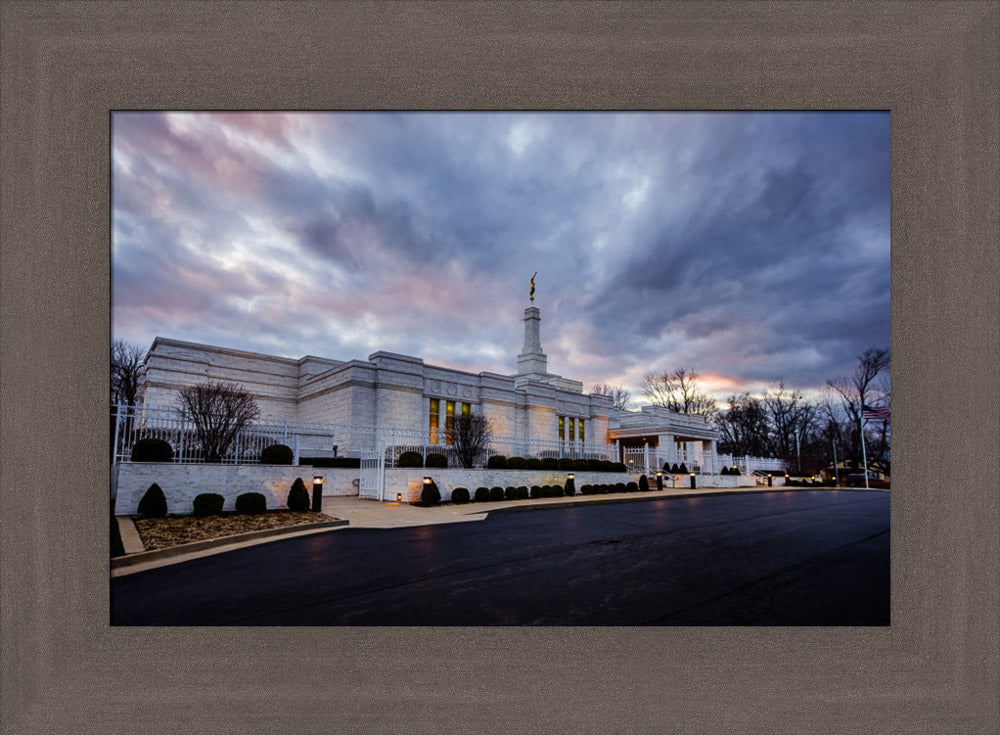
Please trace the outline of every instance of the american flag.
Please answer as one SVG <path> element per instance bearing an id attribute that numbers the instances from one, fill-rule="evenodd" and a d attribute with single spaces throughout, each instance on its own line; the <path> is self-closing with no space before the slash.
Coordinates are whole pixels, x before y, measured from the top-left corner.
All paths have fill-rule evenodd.
<path id="1" fill-rule="evenodd" d="M 862 420 L 890 420 L 890 411 L 889 407 L 872 407 L 862 404 Z"/>

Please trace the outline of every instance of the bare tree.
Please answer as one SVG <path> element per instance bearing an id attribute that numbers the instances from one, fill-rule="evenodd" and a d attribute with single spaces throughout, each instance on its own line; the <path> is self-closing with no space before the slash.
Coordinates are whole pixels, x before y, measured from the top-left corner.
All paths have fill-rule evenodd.
<path id="1" fill-rule="evenodd" d="M 890 365 L 889 350 L 880 348 L 869 348 L 860 356 L 853 374 L 849 377 L 827 382 L 828 386 L 837 394 L 848 424 L 850 457 L 859 465 L 862 457 L 861 442 L 862 412 L 864 406 L 889 406 L 890 399 L 887 375 Z M 887 422 L 883 422 L 883 432 L 881 438 L 888 438 Z M 882 461 L 888 461 L 888 445 L 883 446 L 885 456 Z"/>
<path id="2" fill-rule="evenodd" d="M 473 468 L 481 456 L 487 449 L 491 435 L 489 423 L 485 417 L 479 414 L 471 414 L 457 417 L 449 434 L 449 439 L 458 460 L 464 468 Z"/>
<path id="3" fill-rule="evenodd" d="M 715 422 L 721 434 L 720 449 L 729 454 L 738 455 L 764 456 L 768 443 L 768 424 L 766 411 L 760 399 L 748 393 L 740 395 L 733 395 L 728 399 L 729 409 L 720 412 Z"/>
<path id="4" fill-rule="evenodd" d="M 202 449 L 203 459 L 207 462 L 219 462 L 226 453 L 239 432 L 259 416 L 259 410 L 253 397 L 249 392 L 232 383 L 210 382 L 206 384 L 187 387 L 179 392 L 179 410 L 186 419 L 192 421 Z"/>
<path id="5" fill-rule="evenodd" d="M 591 393 L 594 394 L 607 396 L 612 399 L 612 404 L 615 408 L 626 411 L 631 400 L 631 392 L 619 385 L 601 384 L 597 384 L 592 387 Z"/>
<path id="6" fill-rule="evenodd" d="M 700 387 L 697 374 L 682 367 L 671 372 L 649 373 L 644 377 L 642 387 L 645 395 L 652 405 L 665 407 L 675 412 L 701 415 L 711 418 L 717 413 L 716 401 L 708 396 Z"/>
<path id="7" fill-rule="evenodd" d="M 142 348 L 131 344 L 121 339 L 116 339 L 112 342 L 110 358 L 111 396 L 112 404 L 121 403 L 131 406 L 135 405 L 140 379 L 143 372 L 143 360 L 144 354 Z"/>
<path id="8" fill-rule="evenodd" d="M 763 403 L 768 415 L 770 426 L 770 451 L 775 456 L 786 458 L 800 454 L 801 448 L 809 437 L 817 414 L 817 408 L 804 400 L 803 396 L 793 389 L 787 389 L 782 381 L 763 394 Z"/>

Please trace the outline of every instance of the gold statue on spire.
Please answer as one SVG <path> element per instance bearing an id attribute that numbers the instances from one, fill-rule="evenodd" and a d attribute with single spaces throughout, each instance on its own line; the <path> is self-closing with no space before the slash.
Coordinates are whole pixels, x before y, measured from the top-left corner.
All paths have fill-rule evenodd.
<path id="1" fill-rule="evenodd" d="M 531 279 L 530 284 L 530 291 L 529 299 L 532 303 L 534 299 L 535 287 L 535 276 L 537 276 L 537 272 L 535 272 Z"/>

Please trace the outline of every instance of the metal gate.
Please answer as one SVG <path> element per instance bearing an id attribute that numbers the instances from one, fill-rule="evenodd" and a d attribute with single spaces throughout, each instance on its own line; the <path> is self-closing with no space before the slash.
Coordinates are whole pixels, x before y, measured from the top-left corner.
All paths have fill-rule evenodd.
<path id="1" fill-rule="evenodd" d="M 384 450 L 361 450 L 359 498 L 384 501 L 385 452 Z"/>

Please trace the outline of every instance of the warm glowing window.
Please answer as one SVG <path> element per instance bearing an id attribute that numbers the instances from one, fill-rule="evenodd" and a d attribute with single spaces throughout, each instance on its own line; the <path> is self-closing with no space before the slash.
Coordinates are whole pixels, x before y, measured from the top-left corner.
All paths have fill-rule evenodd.
<path id="1" fill-rule="evenodd" d="M 565 439 L 565 417 L 560 416 L 558 419 L 558 436 L 561 441 Z"/>
<path id="2" fill-rule="evenodd" d="M 439 410 L 439 399 L 430 399 L 429 422 L 429 444 L 438 444 Z"/>
<path id="3" fill-rule="evenodd" d="M 579 439 L 581 443 L 585 442 L 585 437 L 584 420 L 579 418 Z"/>
<path id="4" fill-rule="evenodd" d="M 471 404 L 465 403 L 461 403 L 461 413 L 463 417 L 469 417 L 471 410 Z"/>
<path id="5" fill-rule="evenodd" d="M 568 419 L 569 429 L 569 441 L 575 441 L 575 430 L 576 420 L 571 417 Z"/>
<path id="6" fill-rule="evenodd" d="M 454 430 L 455 408 L 455 401 L 446 401 L 446 439 L 448 444 L 452 443 L 452 434 Z"/>

